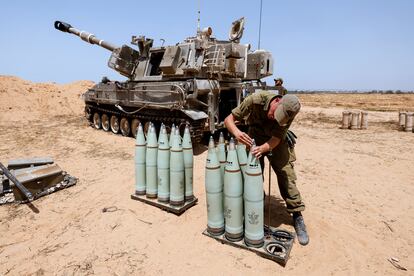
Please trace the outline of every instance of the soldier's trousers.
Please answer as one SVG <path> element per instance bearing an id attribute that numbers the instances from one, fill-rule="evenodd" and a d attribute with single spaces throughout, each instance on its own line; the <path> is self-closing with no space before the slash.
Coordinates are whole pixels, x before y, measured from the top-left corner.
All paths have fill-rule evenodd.
<path id="1" fill-rule="evenodd" d="M 281 196 L 285 200 L 287 207 L 287 211 L 291 213 L 298 211 L 302 211 L 306 208 L 303 202 L 299 191 L 296 185 L 296 181 L 297 179 L 294 168 L 294 162 L 296 159 L 294 149 L 289 147 L 286 140 L 283 140 L 277 147 L 272 150 L 271 156 L 267 156 L 270 164 L 277 176 L 278 184 Z M 249 136 L 255 139 L 257 145 L 261 145 L 269 140 L 269 138 L 258 135 L 253 131 L 249 131 Z M 264 157 L 260 157 L 260 162 L 263 173 L 264 170 Z"/>

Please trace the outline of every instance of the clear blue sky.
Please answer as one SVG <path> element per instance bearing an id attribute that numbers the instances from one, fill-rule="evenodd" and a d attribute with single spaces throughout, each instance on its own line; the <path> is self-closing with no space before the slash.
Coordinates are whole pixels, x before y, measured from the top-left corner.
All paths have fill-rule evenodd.
<path id="1" fill-rule="evenodd" d="M 271 0 L 263 0 L 262 34 L 261 47 L 272 52 L 275 62 L 275 76 L 283 76 L 287 89 L 391 89 L 414 90 L 414 0 L 408 0 Z M 100 38 L 118 45 L 129 44 L 132 35 L 143 35 L 154 38 L 156 46 L 160 44 L 159 39 L 164 38 L 167 44 L 174 44 L 195 33 L 199 0 L 159 1 L 24 1 L 14 0 L 0 2 L 0 74 L 17 76 L 29 80 L 42 82 L 51 81 L 62 83 L 85 79 L 97 82 L 104 76 L 121 80 L 125 79 L 106 66 L 110 54 L 107 50 L 87 44 L 74 36 L 56 31 L 53 27 L 54 20 L 65 21 L 80 29 L 90 31 Z M 201 27 L 212 26 L 215 38 L 226 39 L 232 21 L 242 16 L 247 19 L 242 43 L 251 43 L 253 49 L 257 49 L 260 0 L 251 1 L 221 0 L 201 0 Z"/>

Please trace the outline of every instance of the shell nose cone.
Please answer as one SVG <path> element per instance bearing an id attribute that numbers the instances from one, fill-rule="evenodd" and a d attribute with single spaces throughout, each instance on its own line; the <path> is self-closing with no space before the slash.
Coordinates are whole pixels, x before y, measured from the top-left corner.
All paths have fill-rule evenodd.
<path id="1" fill-rule="evenodd" d="M 256 146 L 256 144 L 255 139 L 252 139 L 252 146 Z"/>
<path id="2" fill-rule="evenodd" d="M 190 134 L 190 131 L 188 123 L 185 128 L 184 134 Z"/>
<path id="3" fill-rule="evenodd" d="M 188 124 L 185 128 L 183 137 L 190 137 L 190 130 Z"/>
<path id="4" fill-rule="evenodd" d="M 235 150 L 235 142 L 233 138 L 233 136 L 230 140 L 229 145 L 229 152 L 231 150 Z"/>
<path id="5" fill-rule="evenodd" d="M 210 136 L 208 147 L 209 150 L 215 150 L 215 145 L 214 141 L 213 136 Z"/>
<path id="6" fill-rule="evenodd" d="M 160 135 L 163 134 L 167 134 L 166 128 L 164 124 L 162 122 L 159 133 Z"/>
<path id="7" fill-rule="evenodd" d="M 210 136 L 210 140 L 209 141 L 207 159 L 206 164 L 206 168 L 212 168 L 221 170 L 220 169 L 220 165 L 215 147 L 213 136 Z M 220 176 L 219 179 L 220 181 Z"/>
<path id="8" fill-rule="evenodd" d="M 175 135 L 175 130 L 176 128 L 174 122 L 171 127 L 171 129 L 169 139 L 169 146 L 172 147 L 172 143 Z"/>
<path id="9" fill-rule="evenodd" d="M 183 142 L 183 148 L 189 149 L 192 148 L 192 145 L 190 132 L 189 125 L 187 124 L 184 131 L 183 139 L 182 144 Z"/>
<path id="10" fill-rule="evenodd" d="M 148 146 L 152 147 L 157 146 L 158 146 L 158 143 L 156 135 L 155 127 L 151 122 L 150 125 L 148 132 L 147 139 Z"/>
<path id="11" fill-rule="evenodd" d="M 165 126 L 166 125 L 161 125 L 160 134 L 159 133 L 158 143 L 159 149 L 169 149 L 168 137 L 167 132 Z"/>
<path id="12" fill-rule="evenodd" d="M 137 137 L 140 135 L 144 135 L 144 132 L 143 127 L 141 123 L 139 123 L 137 131 Z"/>
<path id="13" fill-rule="evenodd" d="M 254 139 L 252 139 L 252 144 L 250 148 L 250 150 L 248 156 L 248 163 L 249 163 L 253 160 L 251 159 L 255 159 L 255 158 L 252 152 L 255 147 L 256 147 L 256 143 Z"/>
<path id="14" fill-rule="evenodd" d="M 136 139 L 136 145 L 145 145 L 146 143 L 146 141 L 142 125 L 141 126 L 141 122 L 138 127 Z"/>
<path id="15" fill-rule="evenodd" d="M 179 134 L 179 130 L 180 129 L 176 128 L 175 133 L 172 138 L 171 150 L 182 150 L 182 145 L 181 136 Z"/>
<path id="16" fill-rule="evenodd" d="M 255 139 L 252 139 L 252 144 L 250 150 L 250 154 L 252 151 L 256 146 L 256 144 Z"/>
<path id="17" fill-rule="evenodd" d="M 219 138 L 219 144 L 225 143 L 224 136 L 223 132 L 221 132 Z"/>
<path id="18" fill-rule="evenodd" d="M 226 171 L 235 171 L 240 169 L 238 160 L 237 156 L 237 152 L 235 151 L 235 147 L 234 142 L 230 141 L 229 151 L 228 151 L 226 163 L 225 168 Z"/>

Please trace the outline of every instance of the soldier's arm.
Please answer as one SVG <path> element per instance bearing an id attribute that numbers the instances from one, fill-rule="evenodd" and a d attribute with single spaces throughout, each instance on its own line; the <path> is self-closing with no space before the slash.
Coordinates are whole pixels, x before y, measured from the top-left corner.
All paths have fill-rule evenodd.
<path id="1" fill-rule="evenodd" d="M 279 137 L 273 136 L 268 140 L 268 141 L 261 145 L 256 147 L 252 150 L 252 154 L 255 155 L 256 158 L 259 158 L 266 153 L 271 151 L 276 147 L 278 146 L 281 140 Z"/>
<path id="2" fill-rule="evenodd" d="M 239 129 L 235 123 L 235 118 L 233 114 L 231 113 L 232 114 L 228 115 L 224 121 L 226 127 L 231 134 L 240 142 L 248 146 L 251 146 L 252 144 L 252 140 L 250 136 L 244 132 Z"/>
<path id="3" fill-rule="evenodd" d="M 251 96 L 248 96 L 240 105 L 233 109 L 230 115 L 228 115 L 224 121 L 224 123 L 226 127 L 233 136 L 239 141 L 244 144 L 248 146 L 252 146 L 252 140 L 250 136 L 246 133 L 240 130 L 235 123 L 237 119 L 238 120 L 240 121 L 245 120 L 245 119 L 250 113 L 252 109 L 252 107 L 253 101 Z"/>
<path id="4" fill-rule="evenodd" d="M 268 141 L 252 150 L 254 151 L 251 152 L 258 158 L 259 158 L 266 153 L 271 151 L 281 143 L 281 141 L 285 139 L 290 123 L 288 126 L 282 127 L 274 127 L 270 133 L 271 137 Z"/>

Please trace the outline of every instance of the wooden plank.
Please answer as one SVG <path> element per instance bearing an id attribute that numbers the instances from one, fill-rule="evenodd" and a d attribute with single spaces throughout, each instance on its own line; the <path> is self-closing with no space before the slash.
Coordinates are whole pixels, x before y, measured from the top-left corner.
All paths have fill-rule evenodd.
<path id="1" fill-rule="evenodd" d="M 198 202 L 198 200 L 195 196 L 191 201 L 186 201 L 184 205 L 182 206 L 173 206 L 168 203 L 159 202 L 157 199 L 150 199 L 145 196 L 146 195 L 141 195 L 131 194 L 131 199 L 137 200 L 153 206 L 157 207 L 166 211 L 169 212 L 173 213 L 177 215 L 181 215 L 183 213 L 188 209 L 193 206 Z"/>

